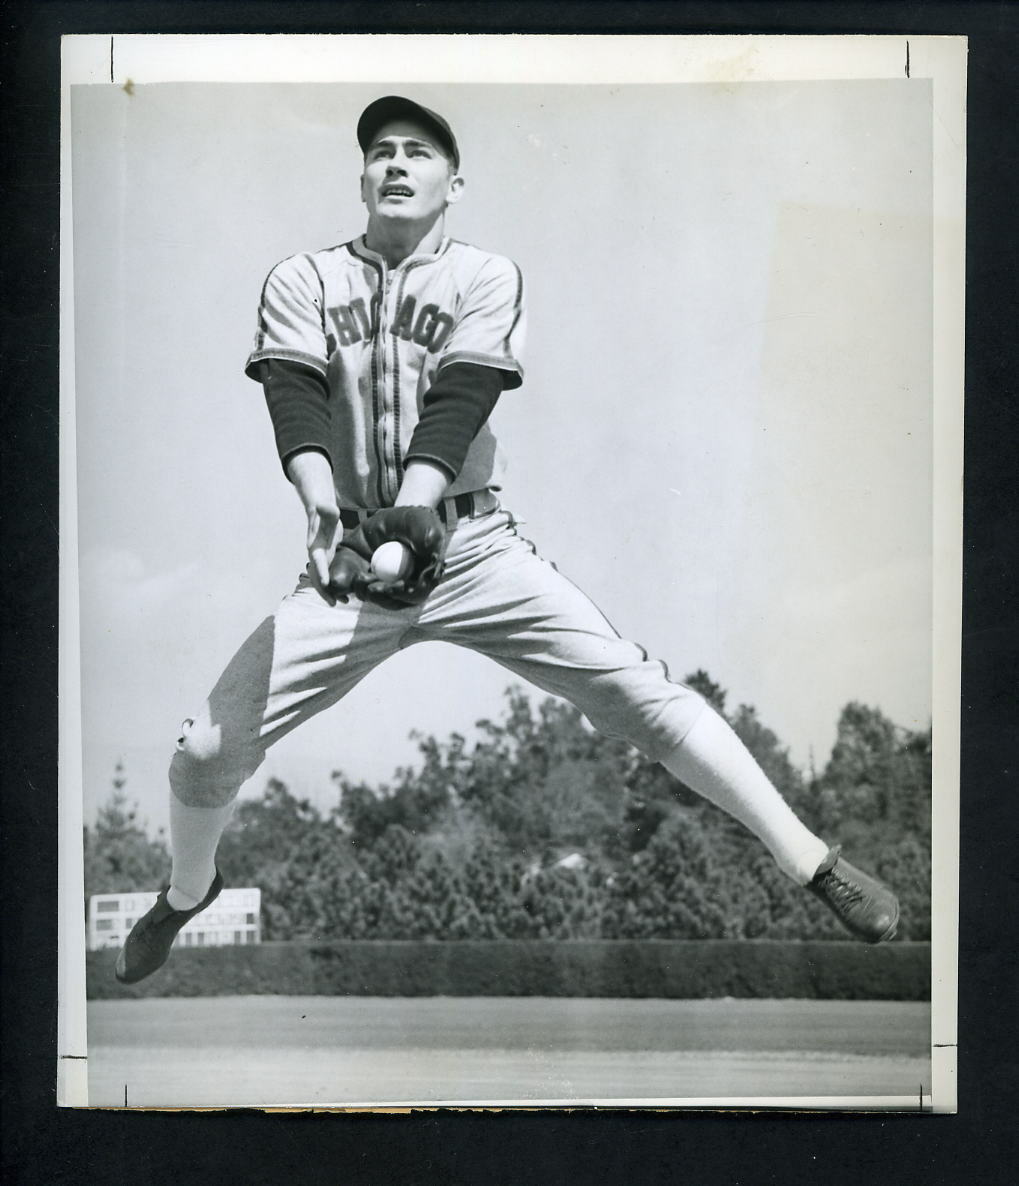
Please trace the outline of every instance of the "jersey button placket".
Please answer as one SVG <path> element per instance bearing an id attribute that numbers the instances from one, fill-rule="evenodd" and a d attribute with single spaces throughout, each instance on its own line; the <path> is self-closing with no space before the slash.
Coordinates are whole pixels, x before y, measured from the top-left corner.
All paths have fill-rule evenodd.
<path id="1" fill-rule="evenodd" d="M 392 311 L 390 307 L 391 294 L 395 289 L 389 269 L 384 266 L 382 299 L 380 303 L 380 318 L 379 335 L 381 392 L 380 397 L 381 412 L 379 429 L 380 439 L 380 456 L 383 468 L 383 483 L 390 497 L 394 499 L 398 491 L 396 479 L 395 458 L 390 427 L 393 418 L 392 395 L 390 388 L 389 376 L 395 368 L 395 362 L 390 368 L 388 327 Z"/>
<path id="2" fill-rule="evenodd" d="M 388 266 L 382 261 L 379 279 L 378 320 L 374 345 L 376 361 L 377 387 L 377 418 L 374 427 L 376 451 L 379 467 L 377 486 L 380 497 L 380 501 L 384 501 L 387 466 L 385 455 L 386 377 L 386 357 L 385 346 L 388 315 L 387 306 L 389 289 Z"/>

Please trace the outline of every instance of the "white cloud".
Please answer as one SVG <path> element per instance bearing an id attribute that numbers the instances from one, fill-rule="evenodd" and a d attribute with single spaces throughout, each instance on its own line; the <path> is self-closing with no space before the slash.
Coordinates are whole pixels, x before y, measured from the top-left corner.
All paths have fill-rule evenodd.
<path id="1" fill-rule="evenodd" d="M 193 561 L 162 570 L 148 571 L 142 558 L 134 551 L 112 546 L 91 549 L 80 561 L 80 580 L 83 626 L 87 618 L 95 615 L 98 620 L 122 623 L 125 619 L 143 618 L 156 613 L 183 595 L 194 582 L 198 567 Z"/>

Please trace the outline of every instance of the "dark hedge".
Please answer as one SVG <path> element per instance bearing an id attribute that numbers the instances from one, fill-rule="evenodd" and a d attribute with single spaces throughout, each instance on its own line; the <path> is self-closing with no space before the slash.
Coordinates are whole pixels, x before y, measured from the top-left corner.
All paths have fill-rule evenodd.
<path id="1" fill-rule="evenodd" d="M 689 999 L 720 997 L 755 998 L 928 1000 L 930 996 L 930 944 L 901 942 L 877 947 L 838 942 L 715 941 L 510 941 L 488 942 L 370 941 L 319 943 L 281 943 L 175 951 L 165 967 L 139 986 L 122 986 L 113 977 L 115 950 L 87 954 L 87 992 L 90 999 L 168 996 L 281 995 L 646 997 Z"/>

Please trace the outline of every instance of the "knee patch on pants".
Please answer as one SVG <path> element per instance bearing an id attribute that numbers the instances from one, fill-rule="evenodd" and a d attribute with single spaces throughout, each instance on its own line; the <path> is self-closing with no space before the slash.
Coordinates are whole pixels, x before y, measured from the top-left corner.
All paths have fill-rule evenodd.
<path id="1" fill-rule="evenodd" d="M 211 808 L 224 806 L 232 801 L 245 781 L 254 773 L 262 759 L 255 745 L 232 744 L 223 738 L 221 727 L 208 722 L 189 719 L 184 722 L 169 771 L 170 786 L 177 798 L 188 806 Z"/>

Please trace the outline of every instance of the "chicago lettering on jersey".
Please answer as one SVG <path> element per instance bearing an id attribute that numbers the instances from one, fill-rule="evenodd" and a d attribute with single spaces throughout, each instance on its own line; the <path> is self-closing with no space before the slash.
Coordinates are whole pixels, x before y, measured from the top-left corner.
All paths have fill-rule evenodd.
<path id="1" fill-rule="evenodd" d="M 403 300 L 389 329 L 390 333 L 406 341 L 411 341 L 433 353 L 441 349 L 453 327 L 453 318 L 433 303 L 424 304 L 418 311 L 415 297 L 409 294 Z M 370 339 L 377 333 L 379 322 L 379 299 L 374 295 L 369 310 L 363 298 L 357 298 L 346 305 L 335 306 L 329 310 L 335 326 L 335 342 L 342 347 Z"/>
<path id="2" fill-rule="evenodd" d="M 369 311 L 363 298 L 357 298 L 346 305 L 335 306 L 329 311 L 334 319 L 336 328 L 336 341 L 341 346 L 348 346 L 374 336 L 378 323 L 378 297 L 374 296 Z"/>

